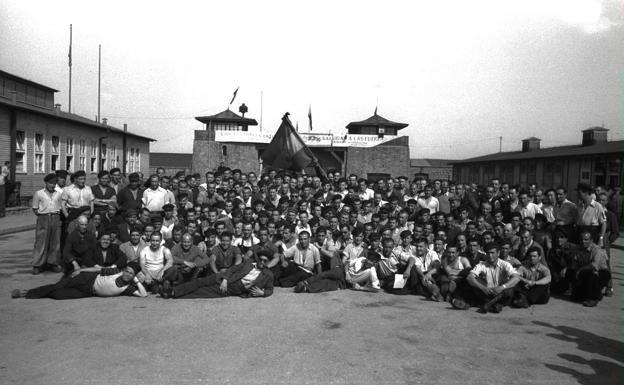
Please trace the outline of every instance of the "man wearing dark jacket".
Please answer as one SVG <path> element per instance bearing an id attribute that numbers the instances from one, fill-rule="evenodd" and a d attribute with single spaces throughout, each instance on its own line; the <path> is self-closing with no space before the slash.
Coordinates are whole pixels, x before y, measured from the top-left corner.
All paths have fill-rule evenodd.
<path id="1" fill-rule="evenodd" d="M 168 281 L 165 281 L 161 294 L 163 298 L 219 298 L 228 296 L 255 297 L 267 297 L 273 294 L 273 274 L 267 267 L 268 257 L 262 254 L 256 264 L 250 259 L 240 264 L 232 266 L 224 272 L 213 275 L 203 278 L 199 278 L 183 284 L 172 287 L 168 286 Z"/>
<path id="2" fill-rule="evenodd" d="M 117 202 L 119 206 L 120 211 L 124 213 L 130 209 L 137 210 L 141 209 L 142 205 L 143 190 L 140 185 L 140 178 L 137 173 L 133 173 L 128 176 L 129 184 L 117 193 Z"/>

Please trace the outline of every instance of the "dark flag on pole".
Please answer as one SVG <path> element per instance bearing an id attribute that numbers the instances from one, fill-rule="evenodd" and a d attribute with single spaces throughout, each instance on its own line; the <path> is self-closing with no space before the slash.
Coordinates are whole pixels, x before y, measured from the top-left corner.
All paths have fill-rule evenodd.
<path id="1" fill-rule="evenodd" d="M 276 168 L 289 169 L 298 171 L 302 170 L 316 160 L 311 150 L 305 144 L 294 128 L 286 113 L 282 119 L 282 123 L 268 146 L 262 154 L 262 159 L 264 164 Z"/>
<path id="2" fill-rule="evenodd" d="M 237 93 L 239 89 L 239 87 L 236 87 L 238 88 L 234 91 L 233 96 L 231 100 L 230 105 L 233 103 L 237 95 Z"/>
<path id="3" fill-rule="evenodd" d="M 309 107 L 308 117 L 309 119 L 309 129 L 311 132 L 313 128 L 312 124 L 312 120 L 311 106 L 311 104 Z"/>

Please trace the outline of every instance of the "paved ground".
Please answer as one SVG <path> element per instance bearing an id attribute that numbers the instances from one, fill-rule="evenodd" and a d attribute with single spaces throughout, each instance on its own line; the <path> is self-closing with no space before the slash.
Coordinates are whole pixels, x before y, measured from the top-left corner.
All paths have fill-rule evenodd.
<path id="1" fill-rule="evenodd" d="M 417 297 L 344 291 L 315 295 L 294 293 L 280 288 L 268 299 L 164 300 L 153 296 L 149 298 L 84 299 L 69 301 L 10 299 L 8 293 L 11 288 L 28 288 L 55 281 L 59 275 L 31 276 L 29 266 L 32 232 L 0 236 L 0 384 L 104 384 L 291 383 L 536 384 L 621 384 L 624 365 L 622 346 L 622 257 L 614 264 L 616 295 L 601 302 L 597 308 L 590 309 L 562 300 L 553 299 L 550 304 L 523 310 L 506 309 L 499 315 L 480 315 L 474 310 L 454 311 L 447 304 L 429 302 Z"/>

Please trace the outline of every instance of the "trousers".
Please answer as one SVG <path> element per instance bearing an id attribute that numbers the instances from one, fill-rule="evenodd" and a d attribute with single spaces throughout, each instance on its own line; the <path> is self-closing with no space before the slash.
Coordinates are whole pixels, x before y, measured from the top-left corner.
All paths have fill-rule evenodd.
<path id="1" fill-rule="evenodd" d="M 60 258 L 61 222 L 59 215 L 38 215 L 36 220 L 35 241 L 33 253 L 32 266 L 37 267 L 41 267 L 47 264 L 58 265 L 61 263 Z"/>
<path id="2" fill-rule="evenodd" d="M 200 298 L 219 298 L 227 296 L 239 296 L 247 293 L 248 291 L 244 286 L 241 281 L 229 282 L 228 283 L 226 296 L 220 291 L 220 281 L 218 278 L 222 275 L 218 274 L 214 274 L 206 277 L 195 279 L 185 283 L 178 285 L 173 288 L 175 298 L 191 299 Z"/>
<path id="3" fill-rule="evenodd" d="M 60 300 L 93 297 L 93 286 L 98 273 L 80 273 L 74 277 L 64 278 L 57 283 L 38 287 L 27 291 L 26 298 L 30 299 L 49 298 Z"/>

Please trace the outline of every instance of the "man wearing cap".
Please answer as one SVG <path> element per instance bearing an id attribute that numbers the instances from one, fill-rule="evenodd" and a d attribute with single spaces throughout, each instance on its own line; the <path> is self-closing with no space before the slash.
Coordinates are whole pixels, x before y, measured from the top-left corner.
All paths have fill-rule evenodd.
<path id="1" fill-rule="evenodd" d="M 62 197 L 61 210 L 66 217 L 69 217 L 71 212 L 83 206 L 89 206 L 91 212 L 93 212 L 94 204 L 94 196 L 90 187 L 86 185 L 86 174 L 82 169 L 73 174 L 74 181 L 71 185 L 64 188 L 63 190 Z"/>
<path id="2" fill-rule="evenodd" d="M 578 220 L 577 224 L 579 232 L 588 231 L 592 234 L 593 242 L 602 248 L 604 245 L 604 236 L 606 232 L 607 225 L 605 208 L 594 199 L 592 187 L 585 183 L 579 183 L 577 189 L 580 199 L 578 207 Z"/>
<path id="3" fill-rule="evenodd" d="M 74 273 L 78 273 L 69 278 L 63 279 L 54 284 L 46 285 L 29 290 L 22 290 L 16 289 L 11 292 L 12 299 L 21 297 L 29 299 L 50 298 L 59 300 L 83 298 L 96 296 L 101 297 L 111 297 L 124 295 L 129 296 L 146 297 L 148 294 L 143 286 L 136 277 L 139 267 L 135 264 L 126 266 L 124 269 L 112 268 L 86 268 Z"/>
<path id="4" fill-rule="evenodd" d="M 141 186 L 140 177 L 138 173 L 132 173 L 128 176 L 129 184 L 120 190 L 117 195 L 117 203 L 119 204 L 121 212 L 125 213 L 129 210 L 140 210 L 142 207 L 142 203 L 143 191 L 140 186 Z"/>
<path id="5" fill-rule="evenodd" d="M 57 180 L 55 188 L 55 190 L 59 191 L 61 194 L 63 190 L 66 186 L 66 180 L 68 173 L 66 170 L 56 170 L 55 173 Z"/>
<path id="6" fill-rule="evenodd" d="M 111 178 L 110 187 L 114 189 L 116 196 L 125 186 L 125 184 L 123 183 L 121 170 L 118 168 L 113 168 L 109 171 Z"/>
<path id="7" fill-rule="evenodd" d="M 54 272 L 61 272 L 62 268 L 60 265 L 60 247 L 61 223 L 59 214 L 61 209 L 61 193 L 55 189 L 57 181 L 57 176 L 53 173 L 44 176 L 45 188 L 35 192 L 32 201 L 32 208 L 34 213 L 37 217 L 32 266 L 33 266 L 33 274 L 38 274 L 49 265 Z"/>

